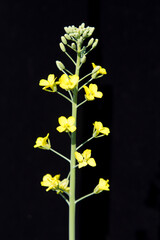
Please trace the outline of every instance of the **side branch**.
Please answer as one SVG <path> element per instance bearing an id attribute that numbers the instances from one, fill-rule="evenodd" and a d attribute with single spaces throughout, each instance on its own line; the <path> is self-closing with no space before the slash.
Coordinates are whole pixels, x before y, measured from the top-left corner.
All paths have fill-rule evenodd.
<path id="1" fill-rule="evenodd" d="M 81 144 L 75 149 L 77 150 L 83 146 L 85 144 L 94 138 L 93 136 L 91 137 Z"/>
<path id="2" fill-rule="evenodd" d="M 50 150 L 58 155 L 70 163 L 70 160 L 66 157 L 55 150 L 51 148 L 48 150 Z"/>
<path id="3" fill-rule="evenodd" d="M 75 201 L 76 204 L 82 200 L 87 198 L 95 194 L 94 192 L 91 193 L 86 195 L 80 198 Z"/>

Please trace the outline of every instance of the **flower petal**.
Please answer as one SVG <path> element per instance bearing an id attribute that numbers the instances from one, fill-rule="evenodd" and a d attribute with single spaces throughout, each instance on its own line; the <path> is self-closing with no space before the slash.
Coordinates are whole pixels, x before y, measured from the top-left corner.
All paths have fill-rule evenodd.
<path id="1" fill-rule="evenodd" d="M 89 89 L 90 89 L 92 93 L 96 93 L 98 89 L 98 86 L 95 84 L 91 84 L 89 85 Z"/>
<path id="2" fill-rule="evenodd" d="M 71 115 L 68 119 L 68 123 L 70 126 L 74 125 L 75 121 L 75 118 L 72 116 Z"/>
<path id="3" fill-rule="evenodd" d="M 66 128 L 62 126 L 58 126 L 56 129 L 57 131 L 61 133 L 66 130 Z"/>
<path id="4" fill-rule="evenodd" d="M 41 79 L 39 83 L 39 86 L 48 86 L 49 84 L 47 80 L 43 79 Z"/>
<path id="5" fill-rule="evenodd" d="M 110 129 L 106 127 L 105 127 L 101 130 L 100 131 L 101 133 L 105 135 L 109 135 L 110 131 Z"/>
<path id="6" fill-rule="evenodd" d="M 103 96 L 103 93 L 99 91 L 95 93 L 95 97 L 100 98 L 104 97 Z"/>
<path id="7" fill-rule="evenodd" d="M 85 162 L 81 162 L 80 164 L 79 162 L 78 168 L 81 168 L 87 166 L 87 163 Z"/>
<path id="8" fill-rule="evenodd" d="M 49 74 L 48 77 L 48 82 L 53 84 L 55 80 L 55 75 L 53 74 Z"/>
<path id="9" fill-rule="evenodd" d="M 58 121 L 61 126 L 65 127 L 66 123 L 67 125 L 67 121 L 66 117 L 62 116 L 58 118 Z"/>
<path id="10" fill-rule="evenodd" d="M 79 163 L 83 162 L 83 157 L 81 153 L 80 155 L 80 153 L 76 151 L 75 153 L 75 157 Z"/>
<path id="11" fill-rule="evenodd" d="M 99 121 L 95 121 L 93 124 L 96 130 L 99 130 L 103 128 L 103 124 Z"/>
<path id="12" fill-rule="evenodd" d="M 68 126 L 68 130 L 71 132 L 74 132 L 76 130 L 76 126 L 71 126 L 69 128 Z"/>
<path id="13" fill-rule="evenodd" d="M 95 167 L 96 166 L 96 162 L 95 162 L 94 158 L 90 158 L 87 162 L 90 166 Z"/>
<path id="14" fill-rule="evenodd" d="M 91 157 L 91 150 L 90 149 L 86 149 L 82 154 L 83 158 L 87 160 Z"/>

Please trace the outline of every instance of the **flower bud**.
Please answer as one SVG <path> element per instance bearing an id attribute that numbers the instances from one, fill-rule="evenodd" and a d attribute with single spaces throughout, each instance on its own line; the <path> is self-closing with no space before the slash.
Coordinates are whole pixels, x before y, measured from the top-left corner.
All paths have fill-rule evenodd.
<path id="1" fill-rule="evenodd" d="M 85 23 L 82 23 L 80 26 L 80 28 L 85 28 Z"/>
<path id="2" fill-rule="evenodd" d="M 63 43 L 62 42 L 59 44 L 61 50 L 63 51 L 61 52 L 66 52 L 66 49 Z"/>
<path id="3" fill-rule="evenodd" d="M 88 36 L 88 30 L 85 30 L 83 34 L 83 38 L 87 38 Z"/>
<path id="4" fill-rule="evenodd" d="M 57 60 L 56 62 L 57 68 L 61 71 L 63 71 L 65 68 L 64 64 L 60 61 Z"/>
<path id="5" fill-rule="evenodd" d="M 63 35 L 61 38 L 62 43 L 66 45 L 67 43 L 67 41 L 65 37 Z"/>
<path id="6" fill-rule="evenodd" d="M 67 34 L 64 35 L 64 36 L 67 40 L 71 40 L 71 37 Z"/>
<path id="7" fill-rule="evenodd" d="M 83 37 L 81 36 L 78 40 L 79 44 L 81 44 L 82 46 L 83 41 Z"/>
<path id="8" fill-rule="evenodd" d="M 91 46 L 93 44 L 94 40 L 94 38 L 91 38 L 88 43 L 87 47 Z"/>
<path id="9" fill-rule="evenodd" d="M 96 47 L 98 43 L 99 40 L 97 39 L 96 38 L 92 46 L 92 49 Z"/>
<path id="10" fill-rule="evenodd" d="M 90 27 L 88 34 L 88 37 L 90 37 L 93 33 L 95 29 L 94 27 Z"/>
<path id="11" fill-rule="evenodd" d="M 72 49 L 76 50 L 76 44 L 74 43 L 71 44 Z"/>
<path id="12" fill-rule="evenodd" d="M 81 62 L 82 64 L 86 62 L 86 56 L 84 55 L 81 60 Z"/>

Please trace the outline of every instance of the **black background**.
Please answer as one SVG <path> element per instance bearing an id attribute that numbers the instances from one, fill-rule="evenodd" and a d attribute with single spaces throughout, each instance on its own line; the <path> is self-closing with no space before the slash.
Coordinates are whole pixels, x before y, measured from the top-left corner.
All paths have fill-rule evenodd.
<path id="1" fill-rule="evenodd" d="M 134 1 L 120 2 L 103 0 L 99 1 L 65 1 L 1 1 L 0 6 L 1 30 L 1 92 L 0 96 L 1 110 L 1 186 L 1 239 L 44 240 L 48 239 L 63 240 L 68 239 L 68 211 L 67 206 L 59 196 L 52 192 L 47 192 L 39 185 L 43 175 L 47 173 L 55 174 L 61 173 L 63 179 L 68 171 L 68 164 L 51 152 L 32 149 L 37 136 L 44 136 L 49 132 L 53 148 L 68 156 L 69 139 L 65 134 L 60 134 L 54 129 L 58 126 L 57 119 L 60 115 L 70 116 L 70 104 L 65 102 L 61 97 L 44 92 L 38 85 L 40 78 L 47 78 L 49 73 L 59 74 L 54 61 L 61 60 L 69 68 L 70 62 L 59 49 L 60 36 L 64 34 L 63 26 L 74 25 L 79 26 L 83 21 L 87 25 L 96 27 L 94 37 L 99 39 L 99 45 L 90 55 L 81 74 L 92 70 L 91 62 L 102 65 L 107 69 L 108 75 L 99 81 L 98 85 L 104 94 L 104 98 L 84 105 L 79 112 L 79 143 L 89 137 L 92 131 L 92 123 L 96 120 L 101 121 L 112 130 L 110 136 L 93 141 L 86 146 L 91 149 L 97 162 L 97 169 L 87 167 L 77 172 L 77 198 L 90 192 L 98 182 L 99 177 L 110 178 L 111 190 L 80 202 L 77 208 L 77 240 L 97 239 L 112 240 L 158 240 L 160 236 L 159 228 L 160 190 L 160 153 L 160 129 L 159 86 L 160 76 L 159 45 L 160 5 L 159 1 L 145 1 L 137 5 Z"/>

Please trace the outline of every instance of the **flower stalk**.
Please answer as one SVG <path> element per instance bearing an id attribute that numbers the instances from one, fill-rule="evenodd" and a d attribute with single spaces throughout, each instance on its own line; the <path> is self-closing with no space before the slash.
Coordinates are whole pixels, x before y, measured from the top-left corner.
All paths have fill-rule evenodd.
<path id="1" fill-rule="evenodd" d="M 70 174 L 70 196 L 69 201 L 70 205 L 69 210 L 69 240 L 75 240 L 75 216 L 76 212 L 75 195 L 75 191 L 76 175 L 76 171 L 75 167 L 76 163 L 75 155 L 76 149 L 76 131 L 71 134 L 71 155 Z M 72 113 L 72 115 L 75 119 L 75 126 L 77 126 L 77 107 L 78 89 L 78 83 L 77 85 L 73 91 Z M 80 58 L 80 54 L 81 46 L 78 42 L 77 45 L 77 58 L 75 72 L 76 75 L 79 76 Z"/>
<path id="2" fill-rule="evenodd" d="M 86 76 L 79 77 L 81 67 L 86 61 L 86 55 L 98 45 L 98 39 L 91 38 L 86 46 L 83 45 L 85 39 L 90 37 L 94 31 L 94 27 L 85 27 L 84 22 L 77 28 L 74 26 L 65 27 L 64 29 L 66 33 L 61 38 L 61 42 L 59 45 L 61 50 L 71 61 L 74 64 L 75 70 L 74 74 L 69 71 L 61 61 L 56 61 L 57 68 L 63 73 L 57 81 L 54 74 L 49 74 L 47 79 L 40 79 L 39 85 L 43 87 L 42 89 L 48 92 L 56 93 L 71 103 L 72 109 L 72 115 L 68 117 L 62 116 L 58 118 L 59 127 L 58 125 L 56 129 L 59 133 L 67 133 L 71 141 L 70 150 L 70 158 L 68 158 L 52 148 L 49 137 L 49 133 L 44 137 L 38 137 L 34 146 L 34 148 L 39 148 L 45 150 L 49 150 L 56 154 L 65 160 L 70 164 L 70 169 L 67 177 L 60 181 L 60 173 L 53 176 L 48 173 L 44 175 L 40 186 L 47 187 L 46 191 L 54 191 L 64 199 L 69 208 L 69 240 L 75 240 L 76 232 L 75 220 L 76 216 L 76 204 L 81 201 L 91 196 L 99 193 L 103 191 L 109 191 L 109 180 L 100 179 L 98 184 L 92 192 L 76 200 L 76 170 L 87 166 L 92 167 L 96 167 L 97 164 L 95 160 L 91 155 L 91 149 L 86 149 L 80 153 L 81 152 L 76 151 L 94 138 L 98 138 L 109 134 L 110 132 L 109 128 L 103 126 L 102 122 L 96 121 L 93 124 L 93 135 L 77 147 L 76 145 L 77 131 L 77 109 L 88 101 L 92 101 L 96 99 L 100 99 L 103 97 L 103 93 L 98 90 L 98 86 L 95 84 L 86 85 L 92 81 L 108 73 L 100 65 L 96 66 L 93 62 L 92 65 L 93 69 Z M 66 49 L 67 47 L 71 48 L 76 54 L 76 61 L 68 54 Z M 83 89 L 84 91 L 84 99 L 78 104 L 78 93 Z M 79 87 L 80 82 L 89 77 L 91 77 Z M 69 96 L 60 92 L 59 88 L 63 89 Z M 73 41 L 69 46 L 68 41 Z M 87 53 L 86 51 L 85 50 L 90 47 Z"/>

